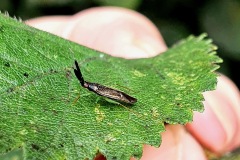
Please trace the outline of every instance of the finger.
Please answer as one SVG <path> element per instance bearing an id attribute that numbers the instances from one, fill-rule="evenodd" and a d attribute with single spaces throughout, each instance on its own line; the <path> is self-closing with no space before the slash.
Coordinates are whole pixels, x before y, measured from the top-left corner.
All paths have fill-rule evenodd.
<path id="1" fill-rule="evenodd" d="M 234 126 L 233 124 L 234 132 L 231 143 L 230 141 L 228 147 L 226 150 L 229 151 L 235 149 L 240 146 L 240 108 L 240 93 L 238 88 L 237 87 L 231 80 L 224 76 L 220 76 L 222 77 L 219 77 L 219 87 L 219 91 L 223 98 L 225 98 L 227 102 L 228 101 L 230 109 L 231 109 L 234 114 L 234 121 L 232 121 L 236 124 Z M 228 125 L 230 124 L 226 124 L 224 125 Z M 230 123 L 232 123 L 231 121 Z"/>
<path id="2" fill-rule="evenodd" d="M 179 160 L 206 160 L 206 158 L 204 154 L 204 152 L 201 147 L 195 139 L 187 132 L 186 131 L 183 126 L 179 125 L 168 125 L 167 127 L 166 125 L 166 130 L 162 135 L 162 143 L 160 147 L 158 148 L 153 147 L 149 145 L 144 145 L 144 149 L 143 154 L 141 160 L 157 160 L 161 159 L 174 160 L 178 159 Z M 133 157 L 132 160 L 134 159 Z"/>
<path id="3" fill-rule="evenodd" d="M 122 57 L 127 58 L 133 58 L 148 57 L 156 55 L 166 50 L 166 46 L 159 32 L 153 23 L 148 20 L 147 18 L 140 14 L 131 10 L 113 7 L 101 7 L 97 8 L 94 8 L 83 11 L 75 15 L 70 18 L 62 26 L 62 23 L 59 23 L 60 26 L 56 26 L 56 33 L 51 25 L 49 30 L 65 38 L 84 45 L 110 54 L 114 56 Z M 34 26 L 33 21 L 29 20 L 28 23 Z M 46 21 L 51 21 L 49 17 Z M 38 24 L 37 26 L 43 26 Z M 44 26 L 46 30 L 46 26 Z"/>
<path id="4" fill-rule="evenodd" d="M 69 20 L 71 16 L 43 16 L 45 17 L 41 17 L 30 19 L 25 21 L 25 23 L 35 28 L 37 28 L 41 30 L 49 32 L 59 36 L 62 36 L 63 30 L 61 30 L 65 27 L 63 27 Z"/>
<path id="5" fill-rule="evenodd" d="M 220 76 L 218 79 L 217 89 L 214 91 L 204 93 L 205 103 L 204 101 L 205 111 L 202 113 L 195 113 L 193 123 L 187 125 L 187 127 L 191 133 L 195 135 L 195 136 L 205 147 L 218 154 L 223 154 L 228 151 L 239 146 L 240 142 L 240 111 L 240 99 L 239 92 L 236 86 L 228 79 L 224 76 Z"/>

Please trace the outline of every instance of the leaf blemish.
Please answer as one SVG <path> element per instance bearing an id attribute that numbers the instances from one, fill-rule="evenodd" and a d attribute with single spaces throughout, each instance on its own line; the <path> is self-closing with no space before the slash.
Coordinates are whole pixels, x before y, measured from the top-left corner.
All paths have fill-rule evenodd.
<path id="1" fill-rule="evenodd" d="M 97 116 L 96 117 L 97 122 L 99 122 L 104 121 L 102 120 L 106 117 L 105 116 L 104 112 L 100 111 L 98 107 L 97 106 L 94 110 Z"/>
<path id="2" fill-rule="evenodd" d="M 156 107 L 153 107 L 151 110 L 152 116 L 154 117 L 158 117 L 160 114 L 159 115 L 158 111 Z"/>
<path id="3" fill-rule="evenodd" d="M 36 144 L 31 144 L 33 150 L 37 150 L 37 151 L 41 148 Z"/>
<path id="4" fill-rule="evenodd" d="M 13 149 L 11 148 L 7 148 L 6 151 L 7 152 L 11 151 Z"/>
<path id="5" fill-rule="evenodd" d="M 147 125 L 144 126 L 145 129 L 148 129 L 149 127 L 148 123 Z"/>
<path id="6" fill-rule="evenodd" d="M 52 111 L 53 115 L 57 115 L 58 113 L 58 111 L 53 109 Z"/>
<path id="7" fill-rule="evenodd" d="M 108 134 L 105 138 L 105 142 L 108 143 L 116 140 L 116 139 L 112 134 Z"/>
<path id="8" fill-rule="evenodd" d="M 67 79 L 71 79 L 71 72 L 72 71 L 68 70 L 66 72 L 66 77 Z"/>
<path id="9" fill-rule="evenodd" d="M 147 75 L 137 70 L 135 70 L 131 72 L 137 77 L 145 77 Z"/>
<path id="10" fill-rule="evenodd" d="M 7 92 L 10 93 L 14 91 L 14 88 L 11 87 L 7 89 Z"/>
<path id="11" fill-rule="evenodd" d="M 23 75 L 27 78 L 29 77 L 29 74 L 25 72 Z"/>
<path id="12" fill-rule="evenodd" d="M 57 71 L 53 69 L 50 69 L 50 73 L 57 73 Z"/>
<path id="13" fill-rule="evenodd" d="M 7 62 L 3 65 L 6 67 L 10 67 L 10 63 L 8 62 Z"/>

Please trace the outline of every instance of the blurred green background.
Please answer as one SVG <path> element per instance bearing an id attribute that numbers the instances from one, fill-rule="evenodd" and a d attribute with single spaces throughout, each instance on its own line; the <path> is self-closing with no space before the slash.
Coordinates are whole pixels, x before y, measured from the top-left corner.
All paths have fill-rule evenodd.
<path id="1" fill-rule="evenodd" d="M 174 43 L 183 38 L 185 38 L 190 34 L 198 35 L 204 32 L 208 33 L 209 37 L 213 39 L 214 43 L 218 45 L 219 48 L 218 53 L 224 59 L 224 63 L 221 66 L 220 72 L 231 78 L 237 85 L 240 89 L 240 20 L 240 0 L 177 0 L 159 1 L 161 0 L 85 0 L 0 0 L 0 11 L 8 11 L 10 15 L 20 17 L 24 20 L 34 17 L 45 15 L 71 15 L 88 8 L 99 6 L 119 6 L 135 10 L 143 14 L 155 23 L 161 32 L 168 46 L 170 46 Z"/>

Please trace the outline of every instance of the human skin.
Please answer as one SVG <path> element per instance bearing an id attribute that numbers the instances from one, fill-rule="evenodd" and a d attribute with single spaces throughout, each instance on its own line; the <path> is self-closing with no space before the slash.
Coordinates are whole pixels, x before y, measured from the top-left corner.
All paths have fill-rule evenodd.
<path id="1" fill-rule="evenodd" d="M 52 33 L 80 44 L 99 50 L 114 56 L 128 58 L 142 58 L 155 56 L 164 52 L 167 48 L 162 38 L 160 33 L 151 21 L 139 13 L 126 9 L 110 7 L 100 7 L 98 8 L 92 8 L 78 13 L 72 16 L 50 16 L 37 18 L 26 21 L 27 24 Z M 161 147 L 157 148 L 144 144 L 142 160 L 150 160 L 164 159 L 173 160 L 177 159 L 190 160 L 203 160 L 207 159 L 204 150 L 207 149 L 219 156 L 240 146 L 240 96 L 239 91 L 232 81 L 223 75 L 219 75 L 218 82 L 216 90 L 203 93 L 205 99 L 204 103 L 205 111 L 202 113 L 194 113 L 193 122 L 185 126 L 179 125 L 166 125 L 166 132 L 162 132 L 162 142 Z M 97 159 L 104 159 L 100 155 Z"/>

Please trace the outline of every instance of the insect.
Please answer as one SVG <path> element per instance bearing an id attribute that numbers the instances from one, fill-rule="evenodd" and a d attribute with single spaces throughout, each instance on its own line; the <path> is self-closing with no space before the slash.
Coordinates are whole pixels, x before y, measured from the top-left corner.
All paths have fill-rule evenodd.
<path id="1" fill-rule="evenodd" d="M 113 89 L 97 83 L 93 83 L 85 81 L 83 77 L 79 66 L 77 61 L 75 59 L 75 63 L 76 69 L 74 69 L 74 72 L 82 87 L 83 87 L 99 95 L 115 101 L 121 102 L 129 104 L 133 104 L 137 102 L 137 99 L 121 91 Z"/>

